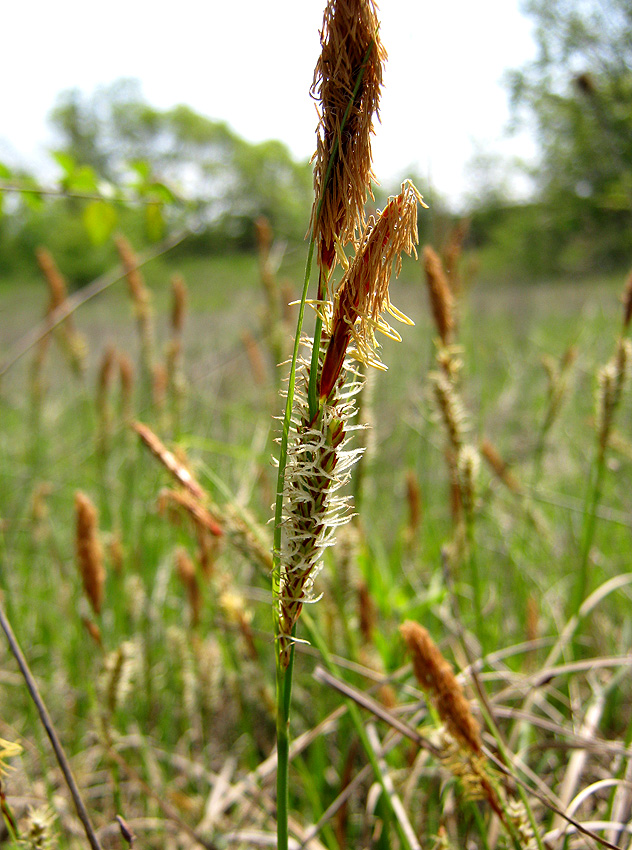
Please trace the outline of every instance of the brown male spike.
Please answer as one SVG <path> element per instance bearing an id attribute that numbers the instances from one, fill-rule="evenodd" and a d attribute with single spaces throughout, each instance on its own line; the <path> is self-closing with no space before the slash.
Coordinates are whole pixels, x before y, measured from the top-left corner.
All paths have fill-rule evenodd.
<path id="1" fill-rule="evenodd" d="M 102 551 L 98 536 L 98 518 L 97 511 L 88 496 L 78 491 L 75 495 L 76 523 L 76 552 L 77 562 L 86 595 L 95 613 L 100 614 L 103 598 L 103 592 L 105 580 L 105 571 L 103 566 Z"/>
<path id="2" fill-rule="evenodd" d="M 311 224 L 319 249 L 319 262 L 322 268 L 329 270 L 335 265 L 335 241 L 346 244 L 364 223 L 363 205 L 371 191 L 371 137 L 374 117 L 378 114 L 383 65 L 386 59 L 386 52 L 379 39 L 377 18 L 373 0 L 329 0 L 325 10 L 321 38 L 322 50 L 315 69 L 312 94 L 320 103 L 320 119 L 317 132 L 317 145 L 314 175 L 315 198 Z"/>

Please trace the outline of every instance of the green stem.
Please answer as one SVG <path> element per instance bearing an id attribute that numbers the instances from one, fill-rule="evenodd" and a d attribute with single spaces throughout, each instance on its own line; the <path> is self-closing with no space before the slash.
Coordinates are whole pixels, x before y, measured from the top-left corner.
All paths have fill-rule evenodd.
<path id="1" fill-rule="evenodd" d="M 596 530 L 597 508 L 600 503 L 606 466 L 605 461 L 605 451 L 600 450 L 597 457 L 593 474 L 590 478 L 589 487 L 585 503 L 582 531 L 582 542 L 579 568 L 572 598 L 571 616 L 577 615 L 586 595 L 588 584 L 588 575 L 589 557 Z"/>

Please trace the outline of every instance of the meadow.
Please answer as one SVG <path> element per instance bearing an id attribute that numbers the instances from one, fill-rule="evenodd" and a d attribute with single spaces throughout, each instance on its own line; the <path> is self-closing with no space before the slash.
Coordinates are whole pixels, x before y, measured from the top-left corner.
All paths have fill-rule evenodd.
<path id="1" fill-rule="evenodd" d="M 295 847 L 545 847 L 630 846 L 630 557 L 632 442 L 621 338 L 627 332 L 621 302 L 626 277 L 531 283 L 474 273 L 474 256 L 460 257 L 454 333 L 446 346 L 439 340 L 421 260 L 406 260 L 390 297 L 416 324 L 401 329 L 402 343 L 385 340 L 381 356 L 389 371 L 373 371 L 360 398 L 360 421 L 370 424 L 354 438 L 367 448 L 352 483 L 355 517 L 339 533 L 314 588 L 319 599 L 299 624 L 295 667 L 290 776 L 290 833 Z M 279 394 L 294 333 L 304 248 L 282 250 L 263 233 L 258 254 L 179 261 L 167 254 L 125 275 L 72 314 L 72 328 L 62 323 L 13 362 L 25 337 L 44 317 L 51 297 L 45 281 L 0 281 L 0 363 L 8 364 L 0 383 L 0 597 L 53 718 L 103 847 L 274 847 L 275 670 L 270 581 L 276 444 L 283 401 Z M 1 783 L 6 846 L 84 847 L 85 839 L 28 691 L 4 639 L 0 643 L 0 734 L 5 746 Z M 483 733 L 484 766 L 461 750 L 446 748 L 442 701 L 415 681 L 400 628 L 406 620 L 423 625 L 454 668 Z M 77 554 L 77 492 L 96 506 L 104 567 L 102 588 L 95 592 Z M 201 486 L 204 514 L 185 501 L 187 473 Z M 150 451 L 133 426 L 143 422 L 161 442 Z M 182 274 L 187 302 L 174 309 L 174 295 L 173 276 Z M 468 447 L 466 466 L 456 466 L 455 450 Z M 453 397 L 440 394 L 446 368 Z"/>

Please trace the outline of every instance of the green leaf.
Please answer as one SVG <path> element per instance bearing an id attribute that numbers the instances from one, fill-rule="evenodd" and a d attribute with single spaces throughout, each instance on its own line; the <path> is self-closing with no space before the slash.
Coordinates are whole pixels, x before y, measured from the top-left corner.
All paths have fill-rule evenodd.
<path id="1" fill-rule="evenodd" d="M 83 213 L 83 222 L 85 227 L 92 242 L 96 245 L 103 244 L 110 236 L 116 224 L 117 218 L 116 213 L 112 205 L 104 201 L 93 201 L 86 206 Z"/>
<path id="2" fill-rule="evenodd" d="M 176 197 L 172 190 L 165 184 L 160 182 L 153 182 L 147 186 L 147 192 L 150 197 L 158 202 L 173 203 L 176 201 Z"/>
<path id="3" fill-rule="evenodd" d="M 75 160 L 71 155 L 64 151 L 57 151 L 52 154 L 54 159 L 68 177 L 76 170 L 76 164 Z"/>
<path id="4" fill-rule="evenodd" d="M 11 179 L 12 175 L 12 172 L 4 163 L 0 162 L 0 179 Z"/>
<path id="5" fill-rule="evenodd" d="M 98 179 L 94 170 L 89 166 L 82 166 L 70 175 L 66 185 L 69 191 L 84 192 L 96 192 L 98 188 Z"/>
<path id="6" fill-rule="evenodd" d="M 148 237 L 151 241 L 159 241 L 164 234 L 165 224 L 163 213 L 163 205 L 160 203 L 149 203 L 146 208 L 145 218 L 146 230 Z"/>

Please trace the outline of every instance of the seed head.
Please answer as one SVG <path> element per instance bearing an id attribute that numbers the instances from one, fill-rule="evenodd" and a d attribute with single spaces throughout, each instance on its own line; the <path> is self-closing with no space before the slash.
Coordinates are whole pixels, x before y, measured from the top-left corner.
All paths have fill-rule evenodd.
<path id="1" fill-rule="evenodd" d="M 364 222 L 363 209 L 373 176 L 371 168 L 371 138 L 374 116 L 378 116 L 379 98 L 386 52 L 379 39 L 377 16 L 373 0 L 329 0 L 325 10 L 321 39 L 322 50 L 315 69 L 312 94 L 319 102 L 320 120 L 318 125 L 314 175 L 315 197 L 311 225 L 317 240 L 321 265 L 330 270 L 335 262 L 335 242 L 348 243 Z"/>
<path id="2" fill-rule="evenodd" d="M 454 325 L 453 311 L 454 307 L 454 299 L 446 278 L 440 258 L 430 245 L 424 247 L 423 254 L 424 267 L 429 294 L 431 307 L 438 333 L 444 346 L 450 344 Z"/>
<path id="3" fill-rule="evenodd" d="M 102 551 L 98 536 L 98 518 L 97 511 L 90 499 L 81 492 L 76 492 L 75 497 L 76 521 L 76 552 L 77 562 L 86 595 L 95 613 L 99 614 L 102 606 L 105 575 L 102 558 Z"/>
<path id="4" fill-rule="evenodd" d="M 443 656 L 425 628 L 412 621 L 407 621 L 399 628 L 412 659 L 414 673 L 423 690 L 430 696 L 442 720 L 454 738 L 463 746 L 475 754 L 481 754 L 482 748 L 479 725 L 473 716 L 468 702 L 450 664 Z"/>

